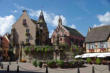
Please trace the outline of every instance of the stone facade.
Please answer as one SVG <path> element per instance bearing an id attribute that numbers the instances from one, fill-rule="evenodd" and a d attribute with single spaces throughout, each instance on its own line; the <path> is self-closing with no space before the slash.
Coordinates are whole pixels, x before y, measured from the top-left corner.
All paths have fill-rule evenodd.
<path id="1" fill-rule="evenodd" d="M 58 25 L 56 29 L 55 29 L 52 35 L 51 39 L 51 43 L 55 46 L 54 57 L 55 60 L 61 60 L 59 59 L 63 60 L 67 60 L 65 61 L 72 60 L 72 56 L 74 52 L 71 51 L 70 48 L 74 49 L 71 47 L 74 47 L 74 44 L 76 47 L 76 45 L 81 48 L 81 49 L 78 50 L 82 50 L 83 42 L 84 42 L 84 38 L 83 35 L 82 35 L 75 29 L 62 25 L 62 20 L 59 16 Z M 66 46 L 65 48 L 63 47 L 62 49 L 61 45 Z"/>
<path id="2" fill-rule="evenodd" d="M 49 34 L 46 22 L 45 21 L 42 10 L 38 19 L 38 21 L 35 20 L 30 18 L 28 15 L 26 10 L 23 10 L 23 12 L 19 19 L 14 23 L 12 27 L 10 41 L 12 42 L 10 42 L 14 49 L 14 54 L 15 52 L 16 57 L 20 57 L 22 50 L 23 47 L 26 46 L 32 46 L 41 45 L 45 45 L 49 44 Z"/>
<path id="3" fill-rule="evenodd" d="M 82 47 L 83 46 L 84 38 L 77 30 L 66 26 L 62 25 L 62 20 L 60 17 L 58 21 L 58 26 L 54 31 L 51 38 L 51 44 L 52 42 L 54 46 L 56 42 L 60 42 L 58 43 L 61 44 L 68 44 L 70 46 L 74 44 L 75 45 L 77 45 Z M 57 40 L 58 38 L 58 41 Z"/>
<path id="4" fill-rule="evenodd" d="M 24 44 L 24 45 L 28 44 L 33 45 L 45 45 L 45 43 L 49 42 L 47 40 L 49 39 L 49 35 L 48 30 L 46 23 L 44 19 L 43 12 L 41 11 L 38 21 L 36 21 L 32 19 L 30 19 L 30 17 L 28 15 L 26 10 L 23 10 L 23 14 L 21 16 L 15 23 L 14 25 L 13 23 L 12 29 L 11 36 L 12 34 L 11 39 L 12 43 L 13 41 L 13 45 L 19 48 L 20 46 L 20 45 Z"/>

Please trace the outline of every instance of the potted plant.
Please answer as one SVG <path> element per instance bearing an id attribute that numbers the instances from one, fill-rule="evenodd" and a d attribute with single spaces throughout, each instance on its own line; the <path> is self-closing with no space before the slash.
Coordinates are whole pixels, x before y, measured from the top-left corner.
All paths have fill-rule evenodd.
<path id="1" fill-rule="evenodd" d="M 92 62 L 91 58 L 87 58 L 87 63 L 91 64 L 91 60 Z"/>
<path id="2" fill-rule="evenodd" d="M 37 60 L 35 60 L 34 59 L 33 64 L 36 68 L 38 64 L 37 65 Z"/>
<path id="3" fill-rule="evenodd" d="M 98 58 L 96 58 L 96 64 L 101 64 L 101 60 Z"/>
<path id="4" fill-rule="evenodd" d="M 47 64 L 50 68 L 56 68 L 57 66 L 55 61 L 48 61 Z"/>
<path id="5" fill-rule="evenodd" d="M 42 68 L 43 62 L 40 61 L 39 63 L 39 67 Z"/>
<path id="6" fill-rule="evenodd" d="M 60 68 L 64 67 L 64 61 L 62 60 L 58 60 L 56 61 L 57 65 L 57 66 L 62 67 Z"/>

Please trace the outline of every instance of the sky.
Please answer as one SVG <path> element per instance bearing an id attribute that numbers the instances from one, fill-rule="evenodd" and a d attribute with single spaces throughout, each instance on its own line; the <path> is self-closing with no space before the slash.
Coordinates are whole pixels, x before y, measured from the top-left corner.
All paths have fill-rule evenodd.
<path id="1" fill-rule="evenodd" d="M 41 10 L 43 10 L 44 16 L 45 19 L 50 33 L 50 38 L 55 28 L 57 27 L 59 15 L 62 19 L 63 23 L 63 25 L 65 25 L 78 30 L 80 32 L 85 36 L 87 35 L 88 29 L 90 27 L 94 28 L 97 27 L 103 26 L 105 25 L 109 25 L 110 23 L 110 0 L 0 0 L 0 35 L 3 35 L 8 32 L 9 34 L 11 31 L 12 25 L 18 20 L 22 13 L 23 8 L 24 9 L 27 10 L 28 15 L 32 18 L 36 20 L 38 19 L 39 15 Z"/>

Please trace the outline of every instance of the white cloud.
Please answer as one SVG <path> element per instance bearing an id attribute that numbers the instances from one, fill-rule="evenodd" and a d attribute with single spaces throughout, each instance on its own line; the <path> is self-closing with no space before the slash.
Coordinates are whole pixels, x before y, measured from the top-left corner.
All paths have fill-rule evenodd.
<path id="1" fill-rule="evenodd" d="M 73 24 L 69 27 L 76 29 L 76 25 Z"/>
<path id="2" fill-rule="evenodd" d="M 99 20 L 102 24 L 110 24 L 110 12 L 107 12 L 103 15 L 99 15 L 97 16 Z"/>
<path id="3" fill-rule="evenodd" d="M 57 15 L 53 13 L 49 13 L 45 11 L 43 11 L 44 17 L 47 23 L 48 23 L 53 26 L 57 26 L 58 24 L 59 15 Z M 29 13 L 30 16 L 35 17 L 37 17 L 35 16 L 39 17 L 41 10 L 30 10 Z M 62 20 L 63 25 L 66 25 L 66 21 L 67 22 L 65 17 L 62 15 L 59 16 L 63 19 Z"/>
<path id="4" fill-rule="evenodd" d="M 93 28 L 98 26 L 95 24 L 94 23 Z"/>
<path id="5" fill-rule="evenodd" d="M 58 15 L 54 13 L 50 13 L 46 11 L 43 11 L 44 17 L 48 25 L 49 24 L 53 26 L 57 26 L 58 25 L 58 21 L 59 15 Z M 41 10 L 35 10 L 21 6 L 17 4 L 13 4 L 17 7 L 17 9 L 21 10 L 25 9 L 29 11 L 29 15 L 32 17 L 39 17 Z M 66 25 L 67 22 L 65 17 L 62 15 L 59 16 L 63 19 L 62 20 L 63 25 Z"/>
<path id="6" fill-rule="evenodd" d="M 6 33 L 12 31 L 10 30 L 12 27 L 12 25 L 15 21 L 15 17 L 12 15 L 8 15 L 10 16 L 1 17 L 0 15 L 0 35 L 4 35 Z"/>
<path id="7" fill-rule="evenodd" d="M 107 12 L 103 15 L 98 15 L 97 17 L 99 21 L 101 24 L 99 25 L 94 24 L 93 27 L 98 27 L 106 25 L 110 25 L 110 12 Z"/>
<path id="8" fill-rule="evenodd" d="M 63 19 L 62 20 L 63 25 L 67 25 L 67 21 L 65 17 L 62 15 L 60 15 L 54 13 L 50 13 L 46 11 L 43 10 L 44 17 L 46 22 L 49 27 L 53 26 L 51 27 L 54 29 L 58 24 L 58 23 L 59 16 Z M 17 9 L 22 10 L 24 9 L 28 11 L 30 16 L 33 17 L 37 18 L 36 17 L 38 18 L 40 14 L 41 10 L 35 10 L 28 8 L 15 4 L 15 7 L 16 5 Z M 49 30 L 50 32 L 49 36 L 50 38 L 54 30 Z M 75 28 L 77 27 L 73 24 L 69 27 Z M 54 28 L 54 26 L 55 26 L 55 27 Z"/>
<path id="9" fill-rule="evenodd" d="M 58 22 L 59 16 L 57 15 L 55 16 L 54 17 L 54 18 L 52 22 L 54 25 L 55 26 L 59 25 L 58 24 Z M 65 25 L 66 25 L 67 22 L 65 17 L 62 15 L 60 15 L 60 16 L 62 20 L 62 24 Z"/>
<path id="10" fill-rule="evenodd" d="M 50 37 L 51 37 L 54 31 L 55 30 L 51 30 L 49 36 Z"/>
<path id="11" fill-rule="evenodd" d="M 13 13 L 17 13 L 19 11 L 15 10 L 14 9 Z"/>

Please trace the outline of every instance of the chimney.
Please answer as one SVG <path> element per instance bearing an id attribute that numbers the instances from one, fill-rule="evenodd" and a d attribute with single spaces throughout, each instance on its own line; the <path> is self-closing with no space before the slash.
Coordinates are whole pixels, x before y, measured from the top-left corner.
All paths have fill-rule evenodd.
<path id="1" fill-rule="evenodd" d="M 22 10 L 22 12 L 27 12 L 27 10 Z"/>

